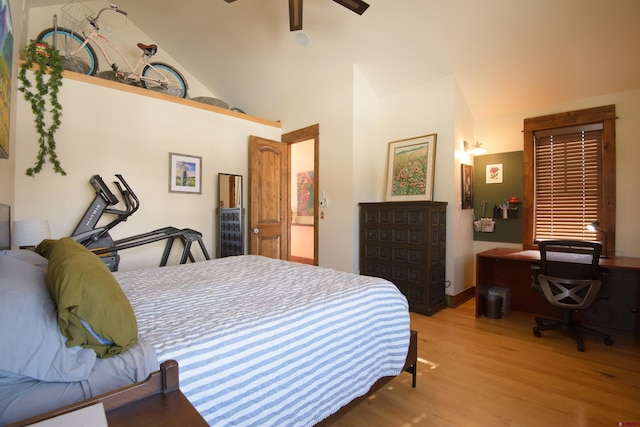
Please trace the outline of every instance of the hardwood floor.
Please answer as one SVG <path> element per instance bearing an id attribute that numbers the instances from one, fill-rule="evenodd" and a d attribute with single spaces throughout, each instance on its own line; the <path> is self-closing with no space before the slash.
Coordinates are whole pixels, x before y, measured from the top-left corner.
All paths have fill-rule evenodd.
<path id="1" fill-rule="evenodd" d="M 403 373 L 369 399 L 363 402 L 335 423 L 336 427 L 444 426 L 640 426 L 640 338 L 633 334 L 610 331 L 614 346 L 607 346 L 596 337 L 585 337 L 586 352 L 578 352 L 572 338 L 558 331 L 543 332 L 541 339 L 533 336 L 534 315 L 513 311 L 504 319 L 474 318 L 475 300 L 471 299 L 457 308 L 447 308 L 430 317 L 411 313 L 411 327 L 418 331 L 418 382 L 416 390 L 411 388 L 411 374 Z"/>

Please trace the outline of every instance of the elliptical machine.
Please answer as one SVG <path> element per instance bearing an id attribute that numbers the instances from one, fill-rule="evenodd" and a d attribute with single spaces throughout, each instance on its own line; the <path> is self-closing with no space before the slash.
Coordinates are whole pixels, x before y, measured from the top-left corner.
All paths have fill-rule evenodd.
<path id="1" fill-rule="evenodd" d="M 99 175 L 93 175 L 89 181 L 96 192 L 96 196 L 78 224 L 70 237 L 101 257 L 112 272 L 117 271 L 120 258 L 118 251 L 163 240 L 167 240 L 160 264 L 165 267 L 175 239 L 180 239 L 185 247 L 179 264 L 185 264 L 188 258 L 191 262 L 195 262 L 191 249 L 191 244 L 197 241 L 206 260 L 210 258 L 202 240 L 202 234 L 196 230 L 171 227 L 166 227 L 115 241 L 110 236 L 109 231 L 121 222 L 126 221 L 140 206 L 139 200 L 131 188 L 120 174 L 115 174 L 119 181 L 114 181 L 126 208 L 122 210 L 109 207 L 119 203 L 119 199 L 110 190 Z M 115 215 L 116 219 L 103 226 L 97 227 L 98 223 L 104 213 Z"/>

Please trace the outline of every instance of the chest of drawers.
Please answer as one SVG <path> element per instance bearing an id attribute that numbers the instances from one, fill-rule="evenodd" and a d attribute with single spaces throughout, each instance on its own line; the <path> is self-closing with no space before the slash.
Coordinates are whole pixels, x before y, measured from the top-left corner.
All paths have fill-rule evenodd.
<path id="1" fill-rule="evenodd" d="M 429 202 L 396 202 L 360 203 L 360 274 L 379 277 L 392 281 L 407 298 L 411 311 L 431 315 L 435 313 L 446 306 L 445 287 L 446 233 L 446 202 Z"/>

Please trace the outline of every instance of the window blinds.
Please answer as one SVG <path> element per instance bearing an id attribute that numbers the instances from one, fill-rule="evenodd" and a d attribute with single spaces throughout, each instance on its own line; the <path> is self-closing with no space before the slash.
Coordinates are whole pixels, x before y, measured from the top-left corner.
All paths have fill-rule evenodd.
<path id="1" fill-rule="evenodd" d="M 585 230 L 587 225 L 598 219 L 599 208 L 602 203 L 602 123 L 582 126 L 534 132 L 535 156 L 535 241 L 551 239 L 586 240 L 599 241 L 598 233 Z"/>

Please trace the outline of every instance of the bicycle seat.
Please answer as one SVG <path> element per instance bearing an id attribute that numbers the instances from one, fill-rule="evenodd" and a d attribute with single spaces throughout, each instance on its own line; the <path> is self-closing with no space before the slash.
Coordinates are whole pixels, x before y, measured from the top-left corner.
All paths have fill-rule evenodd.
<path id="1" fill-rule="evenodd" d="M 155 55 L 158 49 L 156 44 L 148 45 L 146 45 L 142 43 L 137 43 L 138 47 L 143 50 L 146 55 L 151 56 Z"/>

